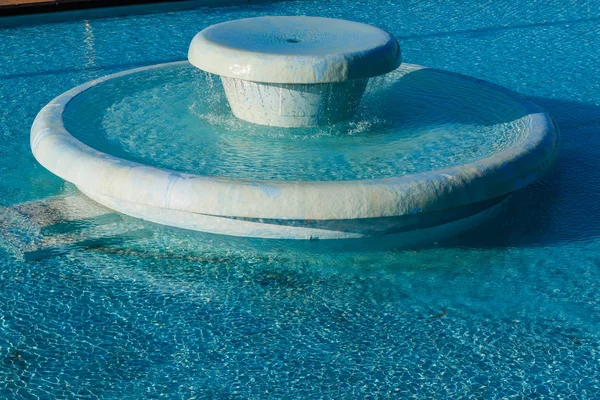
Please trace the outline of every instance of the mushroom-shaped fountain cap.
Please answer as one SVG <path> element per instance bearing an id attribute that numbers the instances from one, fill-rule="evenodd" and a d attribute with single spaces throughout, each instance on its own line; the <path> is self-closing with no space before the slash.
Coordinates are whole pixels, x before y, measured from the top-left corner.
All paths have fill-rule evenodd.
<path id="1" fill-rule="evenodd" d="M 213 25 L 199 32 L 193 39 L 189 49 L 189 61 L 199 69 L 222 76 L 250 81 L 268 83 L 307 84 L 339 82 L 358 79 L 364 79 L 384 74 L 397 68 L 401 62 L 401 54 L 397 40 L 386 31 L 366 24 L 343 20 L 317 17 L 297 16 L 271 16 L 236 20 Z"/>

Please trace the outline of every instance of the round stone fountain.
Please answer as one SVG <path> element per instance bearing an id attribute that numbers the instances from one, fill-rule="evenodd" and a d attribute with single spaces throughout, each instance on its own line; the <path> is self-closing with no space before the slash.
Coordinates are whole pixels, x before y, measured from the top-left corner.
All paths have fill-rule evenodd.
<path id="1" fill-rule="evenodd" d="M 316 126 L 335 123 L 349 118 L 354 114 L 367 85 L 368 79 L 395 70 L 401 63 L 400 48 L 395 38 L 387 32 L 372 26 L 349 21 L 314 17 L 261 17 L 232 21 L 214 25 L 198 33 L 191 43 L 188 56 L 191 64 L 205 71 L 220 76 L 232 111 L 237 117 L 254 123 L 284 127 Z"/>
<path id="2" fill-rule="evenodd" d="M 191 43 L 188 62 L 162 64 L 126 71 L 83 84 L 57 97 L 40 111 L 31 129 L 31 148 L 37 160 L 50 171 L 73 184 L 97 202 L 128 215 L 171 226 L 228 235 L 292 239 L 341 239 L 386 236 L 411 241 L 437 240 L 439 233 L 452 234 L 480 222 L 512 193 L 544 175 L 556 156 L 559 132 L 549 116 L 533 102 L 509 90 L 473 78 L 401 62 L 397 41 L 386 31 L 354 22 L 308 17 L 265 17 L 223 23 L 201 31 Z M 214 75 L 220 75 L 223 86 L 215 85 Z"/>

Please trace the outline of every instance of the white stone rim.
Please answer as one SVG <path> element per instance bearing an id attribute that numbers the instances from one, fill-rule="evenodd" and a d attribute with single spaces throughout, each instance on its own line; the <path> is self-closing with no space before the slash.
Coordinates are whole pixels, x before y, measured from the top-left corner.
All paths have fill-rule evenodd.
<path id="1" fill-rule="evenodd" d="M 39 112 L 32 126 L 30 142 L 33 153 L 42 166 L 58 176 L 88 191 L 128 202 L 155 207 L 206 215 L 252 218 L 317 220 L 372 218 L 408 215 L 449 209 L 499 197 L 528 185 L 543 175 L 556 157 L 558 146 L 558 129 L 550 117 L 538 106 L 530 100 L 509 90 L 487 82 L 460 75 L 463 78 L 505 93 L 529 112 L 529 130 L 518 143 L 489 157 L 459 166 L 397 177 L 356 181 L 268 181 L 214 177 L 190 174 L 154 167 L 122 159 L 96 150 L 74 138 L 64 127 L 62 115 L 69 101 L 87 89 L 112 79 L 148 70 L 188 64 L 187 60 L 138 68 L 106 76 L 75 87 L 54 99 Z M 427 68 L 413 65 L 415 69 Z"/>
<path id="2" fill-rule="evenodd" d="M 263 83 L 308 84 L 341 82 L 358 79 L 365 79 L 381 75 L 396 69 L 401 63 L 402 59 L 400 46 L 395 37 L 386 31 L 374 26 L 358 22 L 339 19 L 309 16 L 264 16 L 227 21 L 207 27 L 194 36 L 188 49 L 188 58 L 191 64 L 204 71 L 221 76 Z M 337 52 L 333 50 L 327 54 L 292 54 L 277 51 L 277 46 L 272 45 L 265 52 L 239 47 L 234 48 L 211 41 L 206 35 L 213 31 L 233 29 L 240 25 L 256 22 L 260 25 L 268 24 L 273 20 L 286 20 L 297 21 L 304 19 L 324 25 L 339 24 L 345 25 L 342 33 L 364 29 L 369 37 L 378 36 L 378 40 L 369 44 L 373 47 L 358 47 L 347 51 Z M 242 30 L 239 34 L 244 35 Z"/>

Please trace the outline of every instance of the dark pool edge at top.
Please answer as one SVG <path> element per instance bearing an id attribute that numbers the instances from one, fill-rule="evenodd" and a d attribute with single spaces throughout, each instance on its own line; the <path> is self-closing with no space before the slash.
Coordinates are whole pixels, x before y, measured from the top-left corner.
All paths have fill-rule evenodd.
<path id="1" fill-rule="evenodd" d="M 64 0 L 34 1 L 24 0 L 22 1 L 15 1 L 14 3 L 0 4 L 0 16 L 9 16 L 29 14 L 49 13 L 63 11 L 103 7 L 109 7 L 164 2 L 166 0 Z"/>
<path id="2" fill-rule="evenodd" d="M 136 14 L 147 14 L 188 10 L 200 7 L 219 7 L 278 2 L 284 0 L 180 0 L 176 1 L 162 0 L 50 0 L 36 3 L 24 0 L 19 5 L 16 0 L 13 4 L 0 4 L 0 29 L 16 26 L 64 22 L 83 19 L 92 19 L 122 16 Z"/>

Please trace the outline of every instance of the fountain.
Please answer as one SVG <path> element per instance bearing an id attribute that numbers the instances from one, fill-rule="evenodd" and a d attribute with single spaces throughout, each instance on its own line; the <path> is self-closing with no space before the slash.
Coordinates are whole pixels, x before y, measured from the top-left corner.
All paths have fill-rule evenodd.
<path id="1" fill-rule="evenodd" d="M 397 68 L 401 62 L 399 45 L 393 36 L 383 30 L 367 25 L 349 21 L 314 17 L 264 17 L 238 20 L 214 25 L 202 31 L 193 39 L 189 51 L 189 60 L 195 66 L 203 70 L 220 76 L 232 111 L 237 117 L 254 123 L 284 127 L 297 127 L 330 124 L 345 120 L 354 114 L 367 85 L 369 78 L 387 73 Z"/>
<path id="2" fill-rule="evenodd" d="M 437 234 L 458 232 L 484 219 L 513 192 L 543 176 L 556 156 L 559 132 L 549 116 L 530 100 L 501 87 L 464 76 L 410 64 L 402 64 L 398 43 L 388 32 L 355 22 L 312 17 L 263 17 L 227 22 L 202 30 L 191 42 L 188 62 L 161 64 L 122 72 L 85 83 L 57 97 L 40 111 L 31 130 L 31 148 L 37 160 L 50 171 L 77 186 L 83 193 L 103 205 L 129 215 L 165 225 L 227 235 L 292 239 L 341 239 L 386 236 L 434 240 Z M 224 93 L 214 85 L 213 75 L 219 75 Z"/>

